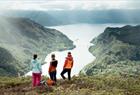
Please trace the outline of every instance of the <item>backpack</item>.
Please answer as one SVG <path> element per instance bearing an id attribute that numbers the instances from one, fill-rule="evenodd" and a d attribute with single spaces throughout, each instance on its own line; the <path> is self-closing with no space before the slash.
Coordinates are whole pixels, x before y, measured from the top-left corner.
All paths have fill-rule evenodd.
<path id="1" fill-rule="evenodd" d="M 55 60 L 51 62 L 51 64 L 53 67 L 57 67 L 57 63 L 58 64 L 57 60 Z"/>
<path id="2" fill-rule="evenodd" d="M 54 81 L 50 79 L 46 80 L 47 81 L 44 80 L 40 81 L 41 86 L 45 86 L 43 87 L 47 88 L 56 84 L 55 81 Z"/>
<path id="3" fill-rule="evenodd" d="M 50 79 L 49 78 L 46 82 L 48 86 L 52 86 L 55 85 L 55 81 L 54 81 Z"/>

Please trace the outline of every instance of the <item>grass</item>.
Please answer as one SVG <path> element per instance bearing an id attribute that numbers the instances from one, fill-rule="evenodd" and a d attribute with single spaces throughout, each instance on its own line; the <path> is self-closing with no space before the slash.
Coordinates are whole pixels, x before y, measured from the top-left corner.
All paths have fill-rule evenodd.
<path id="1" fill-rule="evenodd" d="M 78 77 L 73 77 L 71 81 L 65 80 L 58 80 L 57 85 L 47 88 L 42 87 L 38 87 L 34 89 L 32 89 L 31 84 L 31 77 L 20 78 L 12 77 L 1 77 L 0 80 L 0 95 L 140 95 L 140 77 L 130 77 L 112 76 L 96 76 L 92 77 L 88 76 L 80 76 Z"/>

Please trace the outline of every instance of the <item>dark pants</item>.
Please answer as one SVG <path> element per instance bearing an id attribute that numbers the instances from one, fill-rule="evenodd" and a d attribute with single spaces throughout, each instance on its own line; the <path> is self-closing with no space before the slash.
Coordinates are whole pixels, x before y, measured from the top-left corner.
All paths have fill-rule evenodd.
<path id="1" fill-rule="evenodd" d="M 63 71 L 61 73 L 62 78 L 65 79 L 67 78 L 63 75 L 67 72 L 68 74 L 68 79 L 71 80 L 71 69 L 63 69 Z"/>
<path id="2" fill-rule="evenodd" d="M 56 82 L 57 78 L 56 80 L 56 71 L 51 72 L 49 73 L 50 77 L 50 79 Z"/>

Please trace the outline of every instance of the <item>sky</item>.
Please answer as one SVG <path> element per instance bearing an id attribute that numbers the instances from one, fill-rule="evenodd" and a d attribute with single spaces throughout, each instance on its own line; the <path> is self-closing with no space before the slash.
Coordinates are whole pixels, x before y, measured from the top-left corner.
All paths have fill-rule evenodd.
<path id="1" fill-rule="evenodd" d="M 0 9 L 3 10 L 45 10 L 43 11 L 52 10 L 101 10 L 118 9 L 140 9 L 140 0 L 0 0 Z"/>

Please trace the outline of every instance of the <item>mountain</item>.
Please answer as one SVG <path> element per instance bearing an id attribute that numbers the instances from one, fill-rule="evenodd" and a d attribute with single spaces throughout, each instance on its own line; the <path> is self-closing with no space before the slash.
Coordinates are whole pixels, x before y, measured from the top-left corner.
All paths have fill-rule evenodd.
<path id="1" fill-rule="evenodd" d="M 46 26 L 54 26 L 58 25 L 62 23 L 58 18 L 59 17 L 53 17 L 53 15 L 51 15 L 47 12 L 43 11 L 32 11 L 18 10 L 11 10 L 3 12 L 0 14 L 2 16 L 19 17 L 28 18 L 34 21 L 35 21 L 40 24 Z"/>
<path id="2" fill-rule="evenodd" d="M 140 74 L 140 42 L 139 44 L 140 38 L 140 25 L 134 26 L 126 25 L 128 26 L 120 27 L 122 28 L 116 27 L 114 28 L 110 27 L 106 28 L 104 32 L 96 38 L 91 41 L 94 45 L 89 48 L 89 51 L 96 57 L 95 61 L 92 62 L 86 66 L 81 70 L 81 74 L 92 75 L 114 75 L 135 76 Z"/>
<path id="3" fill-rule="evenodd" d="M 46 28 L 43 26 L 37 23 L 32 20 L 25 18 L 18 18 L 4 17 L 0 17 L 0 54 L 1 52 L 0 60 L 1 58 L 0 65 L 0 75 L 16 75 L 19 71 L 19 73 L 23 74 L 28 71 L 29 71 L 29 65 L 33 54 L 36 53 L 39 55 L 40 60 L 42 60 L 43 61 L 45 59 L 46 55 L 53 51 L 60 51 L 74 48 L 73 42 L 66 36 L 60 32 L 54 29 Z"/>
<path id="4" fill-rule="evenodd" d="M 140 14 L 138 9 L 126 10 L 127 9 L 123 10 L 115 9 L 117 10 L 93 10 L 89 11 L 85 10 L 78 10 L 60 11 L 38 11 L 32 10 L 28 11 L 24 10 L 12 10 L 1 12 L 0 15 L 9 16 L 18 17 L 22 17 L 29 18 L 44 26 L 50 26 L 63 25 L 67 24 L 84 23 L 98 24 L 111 23 L 125 23 L 129 24 L 134 23 L 140 23 Z"/>
<path id="5" fill-rule="evenodd" d="M 0 55 L 1 53 L 0 60 L 1 60 L 0 63 L 0 74 L 1 76 L 8 75 L 14 75 L 15 73 L 16 71 L 17 73 L 17 68 L 13 65 L 12 64 L 12 63 L 19 64 L 16 62 L 18 62 L 11 54 L 10 52 L 5 49 L 0 47 Z"/>

